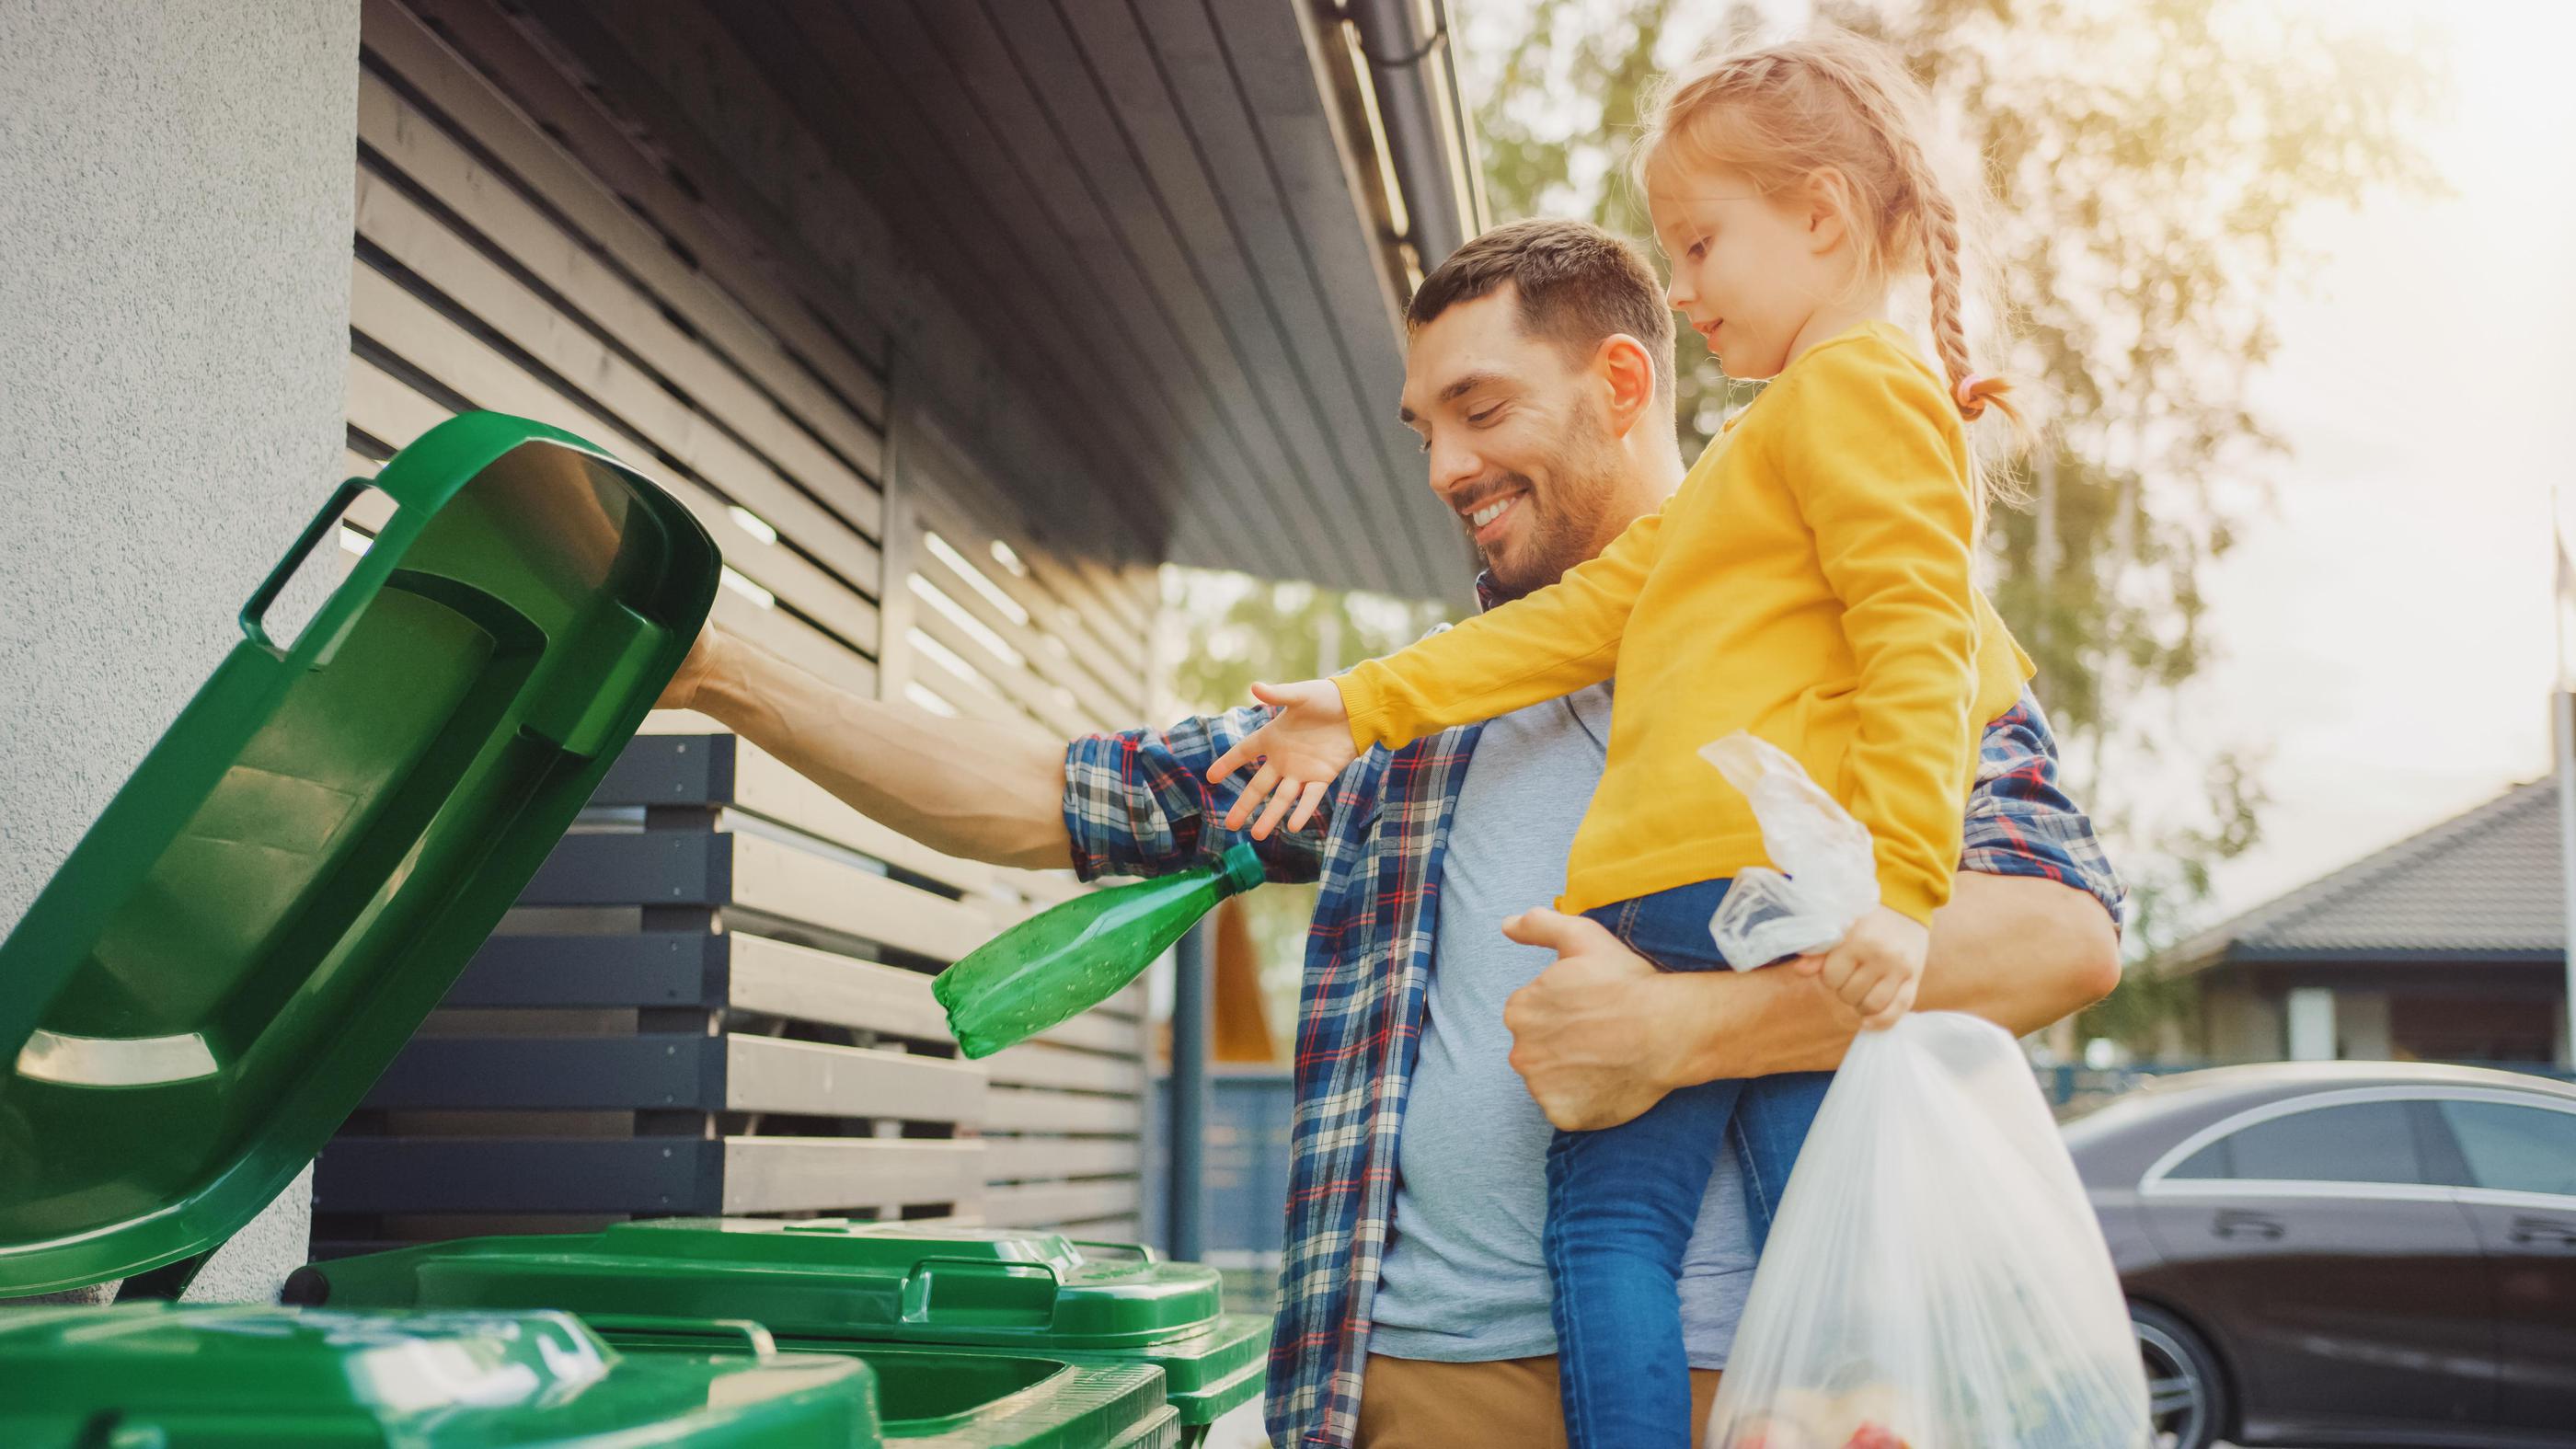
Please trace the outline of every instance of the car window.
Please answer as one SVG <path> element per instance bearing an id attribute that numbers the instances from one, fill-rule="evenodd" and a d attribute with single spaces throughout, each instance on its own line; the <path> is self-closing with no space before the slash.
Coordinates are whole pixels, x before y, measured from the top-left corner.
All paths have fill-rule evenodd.
<path id="1" fill-rule="evenodd" d="M 2441 1100 L 2436 1104 L 2442 1119 L 2451 1130 L 2468 1165 L 2471 1186 L 2501 1190 L 2576 1196 L 2576 1114 L 2543 1108 L 2488 1101 Z"/>
<path id="2" fill-rule="evenodd" d="M 2226 1179 L 2234 1176 L 2228 1139 L 2221 1138 L 2207 1145 L 2167 1173 L 2168 1179 Z"/>
<path id="3" fill-rule="evenodd" d="M 2303 1111 L 2259 1122 L 2208 1144 L 2167 1174 L 2168 1179 L 2197 1180 L 2224 1179 L 2423 1184 L 2427 1180 L 2405 1103 L 2369 1101 Z"/>

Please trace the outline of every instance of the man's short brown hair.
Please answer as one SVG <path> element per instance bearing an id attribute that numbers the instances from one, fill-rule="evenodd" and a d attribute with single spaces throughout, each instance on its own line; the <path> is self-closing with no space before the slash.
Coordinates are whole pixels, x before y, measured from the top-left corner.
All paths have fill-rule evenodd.
<path id="1" fill-rule="evenodd" d="M 1454 305 L 1480 298 L 1509 283 L 1516 290 L 1519 327 L 1527 334 L 1556 343 L 1579 357 L 1587 357 L 1609 336 L 1625 333 L 1645 345 L 1652 359 L 1659 397 L 1674 398 L 1674 340 L 1671 314 L 1653 269 L 1633 246 L 1599 227 L 1579 221 L 1538 219 L 1508 223 L 1483 233 L 1456 250 L 1426 277 L 1407 308 L 1407 330 L 1419 330 Z"/>

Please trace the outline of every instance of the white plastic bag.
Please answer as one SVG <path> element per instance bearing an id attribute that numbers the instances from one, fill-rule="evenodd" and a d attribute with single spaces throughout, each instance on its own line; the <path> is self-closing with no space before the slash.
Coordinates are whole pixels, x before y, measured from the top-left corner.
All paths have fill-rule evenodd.
<path id="1" fill-rule="evenodd" d="M 1917 1013 L 1855 1042 L 1825 1098 L 1777 1212 L 1710 1420 L 1706 1449 L 2141 1449 L 2152 1442 L 2144 1374 L 2110 1257 L 2074 1167 L 2017 1043 L 1998 1026 L 1960 1013 Z M 1741 733 L 1702 750 L 1752 800 L 1771 859 L 1791 872 L 1745 871 L 1711 927 L 1731 963 L 1744 967 L 1833 943 L 1878 899 L 1870 836 L 1785 753 Z"/>
<path id="2" fill-rule="evenodd" d="M 1740 730 L 1701 749 L 1700 753 L 1748 797 L 1762 831 L 1766 852 L 1778 870 L 1752 866 L 1740 871 L 1711 921 L 1712 934 L 1725 961 L 1742 971 L 1834 945 L 1880 900 L 1870 835 L 1832 796 L 1816 785 L 1791 755 Z"/>
<path id="3" fill-rule="evenodd" d="M 2068 1154 L 2015 1041 L 1998 1026 L 1960 1013 L 1920 1013 L 1857 1040 L 1828 1092 L 1776 1216 L 1710 1419 L 1707 1449 L 2143 1449 L 2152 1442 L 2144 1373 L 2110 1257 Z"/>

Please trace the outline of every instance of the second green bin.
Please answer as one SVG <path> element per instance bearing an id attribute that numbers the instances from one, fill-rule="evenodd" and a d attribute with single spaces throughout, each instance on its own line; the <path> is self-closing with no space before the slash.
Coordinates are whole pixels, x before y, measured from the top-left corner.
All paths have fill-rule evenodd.
<path id="1" fill-rule="evenodd" d="M 1081 1363 L 1146 1363 L 1160 1368 L 1181 1421 L 1195 1431 L 1258 1395 L 1266 1366 L 1268 1319 L 1221 1312 L 1219 1276 L 1210 1268 L 1165 1262 L 1135 1245 L 1079 1243 L 1053 1233 L 809 1220 L 669 1219 L 615 1225 L 595 1234 L 457 1240 L 312 1265 L 289 1283 L 288 1300 L 341 1307 L 561 1308 L 582 1315 L 646 1315 L 663 1319 L 750 1319 L 769 1327 L 784 1350 L 837 1351 L 888 1344 L 1041 1356 Z"/>

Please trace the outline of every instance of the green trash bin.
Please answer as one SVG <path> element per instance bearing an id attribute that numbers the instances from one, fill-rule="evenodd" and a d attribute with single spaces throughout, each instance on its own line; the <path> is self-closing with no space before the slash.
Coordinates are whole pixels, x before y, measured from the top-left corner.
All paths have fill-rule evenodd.
<path id="1" fill-rule="evenodd" d="M 309 1265 L 289 1281 L 288 1301 L 381 1308 L 558 1308 L 586 1315 L 646 1315 L 667 1319 L 749 1318 L 770 1328 L 782 1349 L 866 1353 L 886 1344 L 1048 1357 L 1083 1363 L 1145 1363 L 1164 1371 L 1170 1402 L 1195 1441 L 1217 1417 L 1258 1395 L 1265 1374 L 1269 1319 L 1221 1313 L 1219 1275 L 1204 1266 L 1164 1262 L 1137 1245 L 1078 1243 L 1052 1233 L 809 1220 L 668 1219 L 615 1225 L 598 1233 L 457 1240 Z"/>
<path id="2" fill-rule="evenodd" d="M 339 518 L 369 482 L 346 483 L 241 612 L 242 635 L 0 947 L 0 1299 L 123 1281 L 121 1297 L 175 1298 L 206 1259 L 297 1177 L 440 999 L 595 790 L 703 624 L 721 571 L 714 544 L 677 500 L 570 434 L 496 414 L 466 414 L 427 431 L 371 481 L 394 505 L 371 547 L 292 638 L 267 616 L 311 553 L 336 547 Z M 1157 1368 L 925 1349 L 861 1355 L 780 1355 L 759 1326 L 703 1314 L 685 1347 L 644 1323 L 543 1312 L 386 1312 L 124 1305 L 0 1308 L 0 1444 L 12 1449 L 327 1449 L 359 1444 L 424 1449 L 677 1449 L 758 1444 L 783 1449 L 1166 1449 L 1180 1434 Z M 601 1327 L 654 1349 L 621 1354 Z M 899 1411 L 880 1423 L 878 1387 Z"/>
<path id="3" fill-rule="evenodd" d="M 286 1307 L 137 1305 L 0 1309 L 0 1444 L 19 1449 L 668 1449 L 1171 1449 L 1181 1433 L 1157 1370 L 1143 1365 L 1073 1365 L 1056 1359 L 897 1349 L 851 1354 L 778 1353 L 757 1324 L 696 1321 L 677 1331 L 633 1320 L 605 1336 L 566 1313 L 368 1312 Z M 621 1353 L 606 1340 L 618 1337 L 654 1351 Z"/>
<path id="4" fill-rule="evenodd" d="M 197 1307 L 141 1305 L 0 1309 L 0 1443 L 18 1449 L 632 1449 L 648 1444 L 703 1449 L 877 1449 L 881 1444 L 869 1364 L 807 1355 L 619 1354 L 565 1313 L 357 1313 L 255 1306 Z"/>
<path id="5" fill-rule="evenodd" d="M 575 818 L 687 652 L 717 588 L 721 561 L 710 538 L 678 500 L 569 435 L 515 418 L 469 413 L 431 428 L 369 480 L 347 482 L 240 612 L 241 636 L 0 946 L 0 1298 L 125 1281 L 172 1298 L 199 1264 L 297 1177 L 437 1003 Z M 268 616 L 309 555 L 337 548 L 340 513 L 371 485 L 395 505 L 373 543 L 310 620 L 286 639 Z"/>

